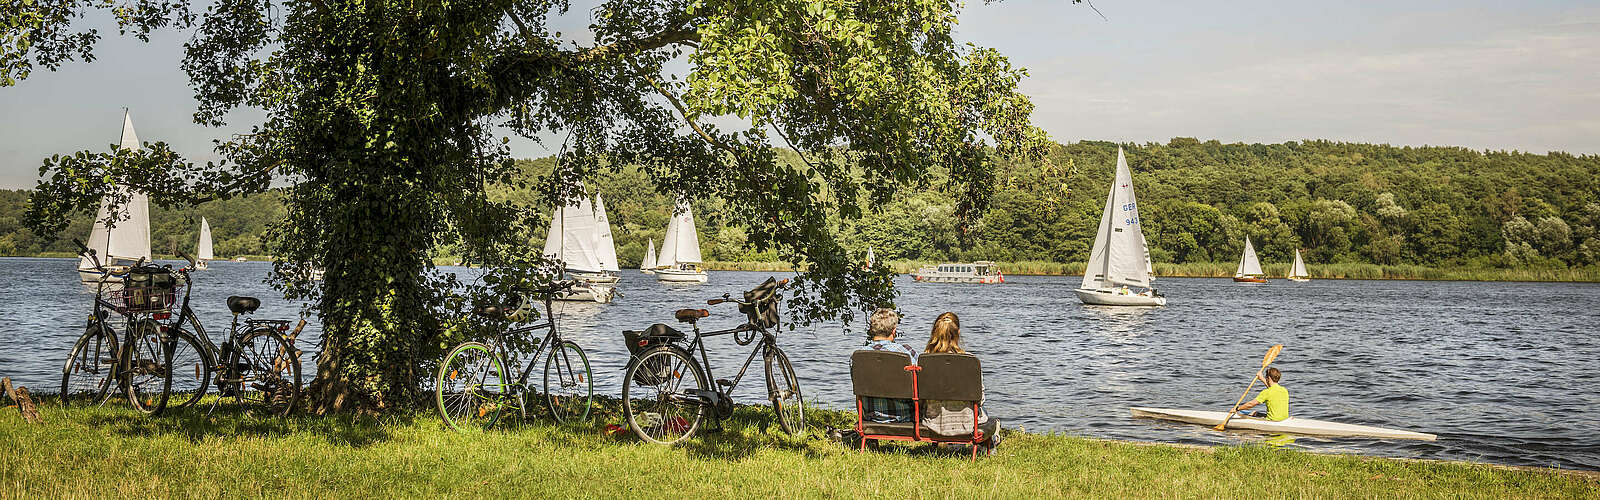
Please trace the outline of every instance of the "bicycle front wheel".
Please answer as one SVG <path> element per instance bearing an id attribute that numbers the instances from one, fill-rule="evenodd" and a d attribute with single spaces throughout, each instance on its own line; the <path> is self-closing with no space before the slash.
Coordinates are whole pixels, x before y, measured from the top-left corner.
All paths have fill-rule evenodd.
<path id="1" fill-rule="evenodd" d="M 64 365 L 62 383 L 60 394 L 63 405 L 67 405 L 75 398 L 87 398 L 92 403 L 101 403 L 110 394 L 109 390 L 116 376 L 118 360 L 115 333 L 101 322 L 95 321 L 88 326 L 85 331 L 77 340 Z"/>
<path id="2" fill-rule="evenodd" d="M 547 406 L 555 420 L 560 423 L 579 422 L 587 419 L 592 407 L 593 397 L 593 385 L 589 363 L 583 350 L 576 344 L 570 341 L 564 341 L 551 350 L 545 361 L 543 387 L 545 393 Z"/>
<path id="3" fill-rule="evenodd" d="M 237 346 L 241 355 L 240 368 L 248 368 L 241 373 L 242 390 L 238 394 L 238 399 L 242 402 L 265 408 L 268 414 L 282 416 L 290 414 L 299 400 L 301 385 L 301 368 L 296 347 L 280 334 L 272 329 L 262 328 L 252 332 Z"/>
<path id="4" fill-rule="evenodd" d="M 173 374 L 172 385 L 168 405 L 180 408 L 192 406 L 200 400 L 208 390 L 210 382 L 211 366 L 209 353 L 192 333 L 180 330 L 177 339 L 177 343 L 171 363 Z"/>
<path id="5" fill-rule="evenodd" d="M 508 378 L 503 362 L 490 346 L 476 342 L 467 342 L 458 346 L 449 353 L 441 366 L 435 382 L 436 409 L 447 426 L 457 431 L 490 428 L 495 424 L 504 408 L 505 397 L 508 391 Z"/>
<path id="6" fill-rule="evenodd" d="M 632 431 L 646 442 L 669 445 L 677 443 L 693 435 L 704 415 L 706 407 L 696 401 L 709 392 L 709 385 L 691 357 L 677 349 L 663 347 L 649 351 L 636 359 L 627 370 L 622 394 L 625 416 Z"/>
<path id="7" fill-rule="evenodd" d="M 770 398 L 781 427 L 792 435 L 800 435 L 806 430 L 803 401 L 798 379 L 786 354 L 775 345 L 769 347 L 765 359 L 766 375 Z"/>
<path id="8" fill-rule="evenodd" d="M 141 320 L 129 325 L 131 340 L 122 346 L 119 369 L 122 375 L 122 383 L 130 402 L 135 409 L 146 414 L 155 415 L 164 410 L 168 402 L 172 376 L 169 363 L 170 359 L 164 345 L 161 325 L 153 320 Z"/>

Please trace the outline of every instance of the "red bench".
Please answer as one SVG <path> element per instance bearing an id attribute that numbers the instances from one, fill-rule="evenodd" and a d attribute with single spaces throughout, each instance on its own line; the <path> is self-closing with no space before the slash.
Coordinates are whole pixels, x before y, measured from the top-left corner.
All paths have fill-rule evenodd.
<path id="1" fill-rule="evenodd" d="M 861 451 L 865 450 L 866 440 L 891 440 L 942 443 L 965 443 L 971 445 L 974 461 L 979 445 L 998 431 L 998 422 L 992 418 L 981 424 L 978 420 L 983 394 L 980 363 L 976 357 L 969 354 L 924 354 L 918 358 L 919 364 L 914 365 L 906 353 L 864 350 L 853 353 L 851 359 L 851 377 L 857 404 L 857 431 L 861 437 Z M 921 417 L 925 403 L 934 400 L 963 402 L 971 405 L 973 420 L 970 432 L 947 434 L 927 425 Z M 915 418 L 913 422 L 883 423 L 866 420 L 863 411 L 863 399 L 868 397 L 912 400 Z"/>

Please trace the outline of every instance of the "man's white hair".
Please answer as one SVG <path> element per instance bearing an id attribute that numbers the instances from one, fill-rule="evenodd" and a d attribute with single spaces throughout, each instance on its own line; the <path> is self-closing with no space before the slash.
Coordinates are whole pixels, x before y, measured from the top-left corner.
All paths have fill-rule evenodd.
<path id="1" fill-rule="evenodd" d="M 897 327 L 901 317 L 893 310 L 886 308 L 879 308 L 870 315 L 868 321 L 868 332 L 871 337 L 887 337 L 893 333 Z"/>

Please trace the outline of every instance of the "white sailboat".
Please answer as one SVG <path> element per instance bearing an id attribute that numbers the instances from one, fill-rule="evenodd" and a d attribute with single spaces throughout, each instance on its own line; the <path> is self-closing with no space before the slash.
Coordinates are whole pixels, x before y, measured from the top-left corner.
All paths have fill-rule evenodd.
<path id="1" fill-rule="evenodd" d="M 1297 249 L 1292 267 L 1287 279 L 1296 282 L 1306 282 L 1310 281 L 1309 275 L 1299 249 Z"/>
<path id="2" fill-rule="evenodd" d="M 93 227 L 85 245 L 96 252 L 99 262 L 105 266 L 121 266 L 130 265 L 142 260 L 148 262 L 151 258 L 149 211 L 147 194 L 130 191 L 124 186 L 109 188 L 128 195 L 126 203 L 119 207 L 114 218 L 107 200 L 103 200 L 96 214 Z M 131 120 L 131 113 L 125 111 L 125 115 L 119 148 L 137 151 L 141 148 Z M 96 269 L 93 262 L 87 256 L 80 260 L 78 268 L 81 281 L 85 283 L 97 283 L 104 273 Z M 112 276 L 106 279 L 111 282 L 121 282 L 120 278 Z M 110 228 L 105 222 L 109 220 L 115 221 Z"/>
<path id="3" fill-rule="evenodd" d="M 1248 236 L 1246 236 L 1244 250 L 1240 262 L 1233 279 L 1235 282 L 1252 283 L 1266 283 L 1267 281 L 1261 267 L 1252 243 Z"/>
<path id="4" fill-rule="evenodd" d="M 197 244 L 195 269 L 200 270 L 205 270 L 209 268 L 209 261 L 214 259 L 212 234 L 207 220 L 203 217 Z"/>
<path id="5" fill-rule="evenodd" d="M 1081 285 L 1075 292 L 1083 303 L 1095 305 L 1166 306 L 1166 298 L 1152 287 L 1152 267 L 1146 242 L 1142 233 L 1136 199 L 1124 152 L 1119 148 L 1114 181 L 1109 192 Z"/>
<path id="6" fill-rule="evenodd" d="M 870 268 L 874 265 L 875 261 L 875 255 L 872 247 L 870 245 L 867 251 L 866 256 L 865 268 Z"/>
<path id="7" fill-rule="evenodd" d="M 681 283 L 704 283 L 708 281 L 708 275 L 697 266 L 702 260 L 697 234 L 690 206 L 685 202 L 680 201 L 668 225 L 666 237 L 656 263 L 658 267 L 655 274 L 659 281 Z"/>
<path id="8" fill-rule="evenodd" d="M 657 259 L 656 248 L 653 240 L 648 240 L 647 251 L 639 267 L 641 273 L 648 274 L 653 274 L 657 266 Z"/>
<path id="9" fill-rule="evenodd" d="M 601 239 L 597 234 L 594 211 L 587 197 L 583 197 L 575 204 L 559 207 L 553 213 L 543 252 L 544 256 L 563 261 L 565 274 L 581 283 L 557 298 L 563 300 L 575 300 L 608 303 L 615 296 L 614 279 L 607 281 L 605 270 L 601 260 L 601 255 L 594 245 Z"/>
<path id="10" fill-rule="evenodd" d="M 593 241 L 592 246 L 595 250 L 600 269 L 600 273 L 592 275 L 581 276 L 580 278 L 591 283 L 599 283 L 614 284 L 621 280 L 620 265 L 616 253 L 614 240 L 603 198 L 597 193 L 594 198 L 593 225 L 592 235 Z"/>

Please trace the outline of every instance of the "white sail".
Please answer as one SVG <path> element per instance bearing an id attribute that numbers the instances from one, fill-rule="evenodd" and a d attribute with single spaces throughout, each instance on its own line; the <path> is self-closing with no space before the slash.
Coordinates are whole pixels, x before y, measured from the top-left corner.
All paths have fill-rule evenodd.
<path id="1" fill-rule="evenodd" d="M 697 233 L 691 209 L 687 202 L 680 202 L 674 213 L 673 220 L 669 227 L 668 239 L 664 242 L 662 256 L 658 256 L 658 263 L 665 267 L 683 263 L 702 263 L 702 257 L 698 242 Z"/>
<path id="2" fill-rule="evenodd" d="M 1300 250 L 1296 250 L 1295 258 L 1289 277 L 1294 278 L 1304 278 L 1308 277 L 1308 273 L 1302 258 Z"/>
<path id="3" fill-rule="evenodd" d="M 560 207 L 554 212 L 544 249 L 544 255 L 564 261 L 566 270 L 584 272 L 597 272 L 601 270 L 601 265 L 594 247 L 594 233 L 596 226 L 592 207 L 587 198 L 583 197 L 576 204 Z"/>
<path id="4" fill-rule="evenodd" d="M 551 221 L 547 232 L 547 236 L 542 253 L 546 257 L 559 259 L 562 254 L 562 240 L 560 236 L 563 232 L 563 213 L 567 207 L 558 207 L 552 214 Z"/>
<path id="5" fill-rule="evenodd" d="M 1141 227 L 1136 198 L 1124 152 L 1119 148 L 1117 165 L 1113 185 L 1110 189 L 1082 283 L 1082 289 L 1097 289 L 1112 286 L 1128 286 L 1149 287 L 1151 265 Z"/>
<path id="6" fill-rule="evenodd" d="M 142 192 L 129 192 L 125 186 L 112 187 L 120 194 L 128 194 L 126 203 L 121 206 L 112 219 L 108 201 L 103 201 L 96 214 L 94 224 L 87 242 L 88 248 L 95 250 L 101 263 L 109 266 L 119 260 L 151 259 L 151 254 L 148 197 Z M 125 112 L 125 116 L 119 148 L 138 152 L 141 147 L 131 120 L 131 113 Z M 80 260 L 79 269 L 93 269 L 93 262 L 86 257 Z M 115 220 L 114 227 L 107 227 L 106 220 Z"/>
<path id="7" fill-rule="evenodd" d="M 866 254 L 866 263 L 869 268 L 875 263 L 875 257 L 874 253 L 873 248 L 869 246 L 869 248 Z"/>
<path id="8" fill-rule="evenodd" d="M 677 245 L 675 245 L 677 229 L 679 225 L 679 220 L 674 213 L 669 219 L 663 243 L 657 256 L 656 263 L 656 268 L 666 268 L 673 267 L 676 262 L 676 253 Z"/>
<path id="9" fill-rule="evenodd" d="M 1256 253 L 1248 236 L 1247 235 L 1243 254 L 1235 276 L 1239 277 L 1250 276 L 1259 276 L 1264 274 L 1260 266 Z"/>
<path id="10" fill-rule="evenodd" d="M 196 257 L 198 260 L 207 261 L 214 259 L 212 234 L 207 220 L 203 216 L 197 246 Z"/>
<path id="11" fill-rule="evenodd" d="M 657 267 L 657 258 L 655 246 L 653 240 L 648 240 L 647 251 L 640 265 L 640 269 L 649 270 Z"/>
<path id="12" fill-rule="evenodd" d="M 619 272 L 620 268 L 615 248 L 614 240 L 606 210 L 602 197 L 597 193 L 595 197 L 593 218 L 595 226 L 593 247 L 596 251 L 601 270 L 612 272 Z"/>

